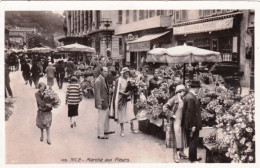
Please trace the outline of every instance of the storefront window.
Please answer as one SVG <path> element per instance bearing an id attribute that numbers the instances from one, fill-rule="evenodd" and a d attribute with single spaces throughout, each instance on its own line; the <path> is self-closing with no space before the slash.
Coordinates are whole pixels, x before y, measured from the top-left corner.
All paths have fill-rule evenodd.
<path id="1" fill-rule="evenodd" d="M 196 46 L 196 47 L 210 50 L 211 48 L 210 39 L 208 38 L 205 38 L 201 39 L 196 39 L 194 42 L 194 46 Z"/>
<path id="2" fill-rule="evenodd" d="M 220 52 L 222 56 L 222 60 L 225 61 L 230 61 L 234 60 L 232 58 L 232 44 L 233 46 L 232 42 L 233 38 L 229 37 L 224 37 L 226 38 L 221 38 L 219 41 Z"/>

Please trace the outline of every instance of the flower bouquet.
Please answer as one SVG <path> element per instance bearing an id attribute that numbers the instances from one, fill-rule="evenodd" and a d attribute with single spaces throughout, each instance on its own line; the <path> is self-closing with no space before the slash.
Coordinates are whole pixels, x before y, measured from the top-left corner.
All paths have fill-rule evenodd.
<path id="1" fill-rule="evenodd" d="M 60 105 L 61 101 L 58 96 L 54 91 L 50 89 L 46 89 L 44 92 L 44 99 L 43 99 L 45 103 L 53 105 L 51 106 L 55 108 L 56 108 Z"/>

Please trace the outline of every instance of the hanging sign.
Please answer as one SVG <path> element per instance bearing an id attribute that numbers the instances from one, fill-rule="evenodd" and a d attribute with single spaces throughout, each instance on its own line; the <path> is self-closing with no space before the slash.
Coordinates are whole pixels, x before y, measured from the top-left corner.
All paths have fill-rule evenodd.
<path id="1" fill-rule="evenodd" d="M 132 52 L 147 51 L 151 50 L 150 49 L 150 41 L 144 41 L 146 42 L 133 43 L 129 43 L 129 51 Z"/>

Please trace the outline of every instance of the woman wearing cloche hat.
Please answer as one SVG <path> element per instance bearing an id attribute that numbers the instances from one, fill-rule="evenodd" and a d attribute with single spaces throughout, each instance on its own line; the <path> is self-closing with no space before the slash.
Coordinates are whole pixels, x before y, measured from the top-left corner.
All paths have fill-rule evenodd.
<path id="1" fill-rule="evenodd" d="M 133 92 L 129 91 L 127 93 L 128 79 L 130 74 L 130 70 L 126 67 L 124 67 L 121 72 L 121 76 L 118 79 L 115 84 L 115 88 L 114 93 L 112 99 L 110 114 L 110 116 L 109 117 L 113 119 L 119 123 L 121 128 L 121 133 L 119 134 L 123 137 L 125 136 L 124 131 L 124 123 L 130 122 L 132 131 L 133 133 L 137 133 L 137 131 L 133 129 L 133 124 L 132 120 L 134 120 L 136 118 L 134 114 L 133 102 L 132 93 Z"/>
<path id="2" fill-rule="evenodd" d="M 178 163 L 179 162 L 179 157 L 181 158 L 187 159 L 187 156 L 184 155 L 183 150 L 187 145 L 184 130 L 181 125 L 183 112 L 182 114 L 183 108 L 183 104 L 184 106 L 183 99 L 184 94 L 185 96 L 186 90 L 186 89 L 184 85 L 179 85 L 176 87 L 175 96 L 168 100 L 168 102 L 163 106 L 163 110 L 166 114 L 168 120 L 170 124 L 171 128 L 173 128 L 173 136 L 171 140 L 168 145 L 171 147 L 173 147 L 173 158 L 176 163 Z M 179 149 L 179 156 L 177 154 L 177 149 Z"/>

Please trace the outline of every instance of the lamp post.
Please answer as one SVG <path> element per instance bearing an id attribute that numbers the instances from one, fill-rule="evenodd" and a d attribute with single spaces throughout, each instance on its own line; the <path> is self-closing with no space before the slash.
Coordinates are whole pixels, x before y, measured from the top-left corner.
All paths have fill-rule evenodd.
<path id="1" fill-rule="evenodd" d="M 110 39 L 109 41 L 109 32 L 107 31 L 108 29 L 108 27 L 110 27 L 109 21 L 107 20 L 106 20 L 104 25 L 106 28 L 106 36 L 105 40 L 106 44 L 106 48 L 107 50 Z"/>

